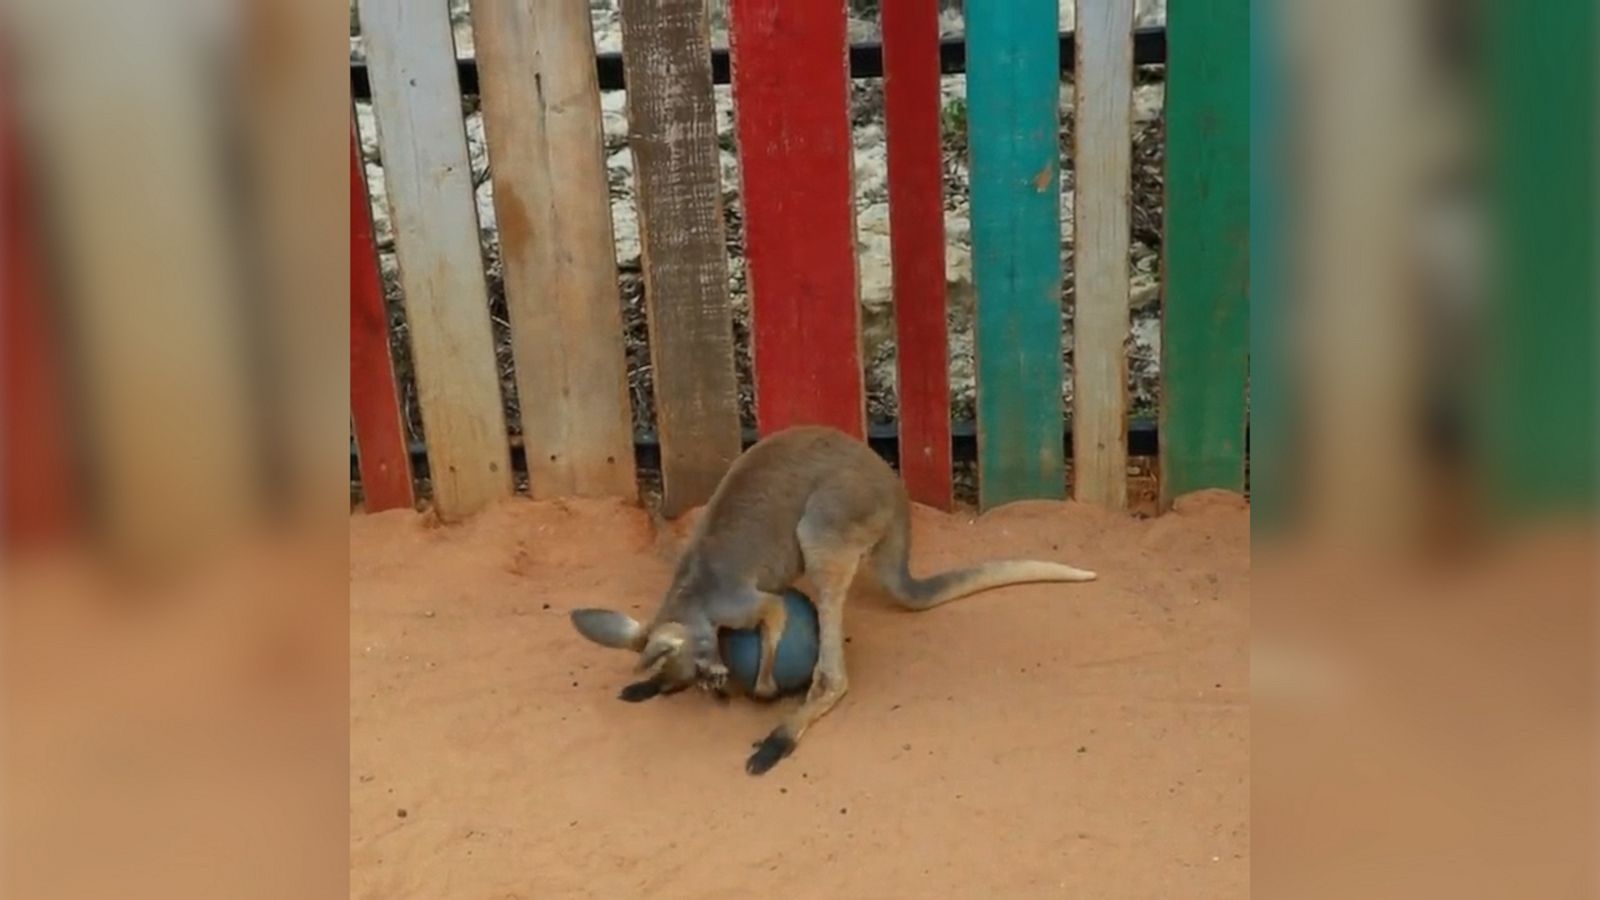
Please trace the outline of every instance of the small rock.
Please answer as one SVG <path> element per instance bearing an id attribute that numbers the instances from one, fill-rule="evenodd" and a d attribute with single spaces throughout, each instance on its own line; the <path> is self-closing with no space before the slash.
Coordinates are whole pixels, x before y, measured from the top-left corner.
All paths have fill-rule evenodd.
<path id="1" fill-rule="evenodd" d="M 406 818 L 408 815 L 408 811 L 403 808 L 398 808 L 395 815 L 399 818 Z"/>

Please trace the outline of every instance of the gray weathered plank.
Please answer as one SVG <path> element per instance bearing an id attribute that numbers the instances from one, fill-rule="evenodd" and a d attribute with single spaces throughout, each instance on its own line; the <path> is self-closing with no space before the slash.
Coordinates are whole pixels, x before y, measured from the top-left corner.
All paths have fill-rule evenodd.
<path id="1" fill-rule="evenodd" d="M 623 58 L 627 77 L 631 144 L 634 157 L 657 415 L 662 447 L 663 513 L 672 517 L 707 500 L 741 448 L 716 123 L 705 0 L 622 0 Z"/>
<path id="2" fill-rule="evenodd" d="M 494 352 L 486 286 L 450 26 L 445 3 L 408 0 L 362 0 L 360 10 L 410 336 L 436 510 L 447 519 L 463 517 L 512 492 L 509 448 Z"/>

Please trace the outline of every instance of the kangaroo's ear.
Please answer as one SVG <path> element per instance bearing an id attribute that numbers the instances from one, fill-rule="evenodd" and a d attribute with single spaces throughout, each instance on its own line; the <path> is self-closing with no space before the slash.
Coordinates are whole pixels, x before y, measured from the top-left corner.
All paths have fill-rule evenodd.
<path id="1" fill-rule="evenodd" d="M 599 609 L 581 609 L 571 612 L 571 620 L 578 632 L 591 641 L 610 648 L 638 651 L 643 648 L 646 635 L 643 627 L 638 621 L 623 613 Z"/>

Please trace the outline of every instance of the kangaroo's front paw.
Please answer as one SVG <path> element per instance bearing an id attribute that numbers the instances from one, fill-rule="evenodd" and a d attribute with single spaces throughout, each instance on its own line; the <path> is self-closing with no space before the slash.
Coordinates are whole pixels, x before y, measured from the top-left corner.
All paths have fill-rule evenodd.
<path id="1" fill-rule="evenodd" d="M 699 674 L 699 683 L 702 688 L 720 695 L 726 695 L 730 674 L 728 668 L 723 664 L 718 662 L 703 666 Z"/>

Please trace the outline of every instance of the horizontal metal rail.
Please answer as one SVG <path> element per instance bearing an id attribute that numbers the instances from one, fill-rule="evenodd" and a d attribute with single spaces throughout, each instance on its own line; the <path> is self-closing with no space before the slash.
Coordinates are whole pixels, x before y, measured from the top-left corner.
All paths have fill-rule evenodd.
<path id="1" fill-rule="evenodd" d="M 1165 63 L 1167 52 L 1166 30 L 1163 26 L 1137 29 L 1134 34 L 1135 65 L 1160 65 Z M 851 45 L 849 53 L 851 77 L 858 79 L 883 77 L 883 51 L 881 43 L 869 42 Z M 626 88 L 621 53 L 603 53 L 596 56 L 600 88 L 604 90 L 622 90 Z M 963 37 L 942 39 L 940 46 L 941 71 L 945 74 L 964 74 L 966 66 L 966 49 Z M 474 96 L 479 92 L 477 66 L 473 59 L 457 59 L 459 86 L 463 95 Z M 350 67 L 352 96 L 358 100 L 370 100 L 371 88 L 366 65 L 353 60 Z M 712 69 L 714 84 L 729 84 L 731 76 L 729 50 L 717 47 L 712 54 Z M 1075 57 L 1074 32 L 1064 32 L 1059 35 L 1061 67 L 1063 72 L 1073 71 Z"/>
<path id="2" fill-rule="evenodd" d="M 1156 419 L 1139 417 L 1130 421 L 1128 432 L 1129 455 L 1134 456 L 1153 456 L 1157 453 L 1159 438 Z M 952 424 L 952 450 L 954 460 L 959 463 L 975 461 L 977 454 L 976 426 L 973 421 L 959 421 Z M 869 425 L 867 438 L 869 443 L 882 457 L 892 462 L 898 459 L 898 427 L 895 423 Z M 649 430 L 635 431 L 635 453 L 637 467 L 643 470 L 658 470 L 660 466 L 660 444 L 656 434 Z M 417 476 L 427 475 L 426 449 L 420 441 L 412 441 L 408 447 Z M 525 471 L 521 437 L 513 435 L 510 439 L 514 470 Z M 745 429 L 742 441 L 747 448 L 756 442 L 758 435 L 754 429 Z M 1070 428 L 1062 434 L 1068 459 L 1073 451 Z M 352 473 L 354 478 L 356 446 L 351 442 Z"/>

